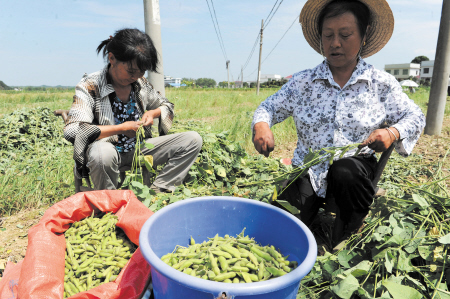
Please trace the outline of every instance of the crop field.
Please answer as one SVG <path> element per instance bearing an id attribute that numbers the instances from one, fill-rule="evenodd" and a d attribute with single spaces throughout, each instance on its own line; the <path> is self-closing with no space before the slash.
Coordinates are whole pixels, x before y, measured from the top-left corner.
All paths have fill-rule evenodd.
<path id="1" fill-rule="evenodd" d="M 329 252 L 329 238 L 330 226 L 327 221 L 319 221 L 312 229 L 319 246 L 319 256 L 313 269 L 302 281 L 297 298 L 443 298 L 450 299 L 450 271 L 448 250 L 450 242 L 450 196 L 449 192 L 450 110 L 447 106 L 441 136 L 422 135 L 411 156 L 405 158 L 392 154 L 379 185 L 387 192 L 375 201 L 362 231 L 353 237 L 345 249 L 333 254 Z M 289 119 L 273 128 L 276 147 L 269 159 L 256 154 L 251 139 L 250 126 L 254 110 L 268 96 L 274 93 L 276 89 L 262 89 L 258 97 L 254 89 L 166 89 L 166 97 L 175 104 L 175 119 L 172 132 L 191 130 L 198 131 L 204 142 L 199 158 L 192 168 L 184 183 L 174 193 L 152 196 L 143 184 L 129 182 L 126 184 L 146 206 L 155 212 L 174 202 L 191 197 L 210 195 L 230 195 L 270 202 L 278 179 L 293 169 L 279 162 L 281 158 L 291 158 L 297 140 L 293 120 Z M 62 138 L 63 120 L 52 115 L 55 109 L 70 109 L 74 90 L 54 90 L 47 92 L 28 92 L 0 91 L 0 275 L 3 261 L 20 261 L 25 255 L 27 229 L 38 221 L 48 207 L 74 194 L 72 146 Z M 408 94 L 426 113 L 429 89 L 421 88 L 414 94 Z"/>

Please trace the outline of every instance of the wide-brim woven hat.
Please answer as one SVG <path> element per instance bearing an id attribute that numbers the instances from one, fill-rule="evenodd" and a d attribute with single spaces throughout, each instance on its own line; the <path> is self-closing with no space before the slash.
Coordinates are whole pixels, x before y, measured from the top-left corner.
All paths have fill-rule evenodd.
<path id="1" fill-rule="evenodd" d="M 388 4 L 385 0 L 359 0 L 369 8 L 371 14 L 370 29 L 367 35 L 365 44 L 362 48 L 361 57 L 366 58 L 378 52 L 384 47 L 391 37 L 394 29 L 394 19 L 392 11 Z M 300 16 L 300 21 L 305 38 L 311 47 L 321 55 L 320 42 L 321 37 L 319 33 L 318 19 L 321 12 L 327 4 L 335 0 L 308 0 L 303 7 Z"/>

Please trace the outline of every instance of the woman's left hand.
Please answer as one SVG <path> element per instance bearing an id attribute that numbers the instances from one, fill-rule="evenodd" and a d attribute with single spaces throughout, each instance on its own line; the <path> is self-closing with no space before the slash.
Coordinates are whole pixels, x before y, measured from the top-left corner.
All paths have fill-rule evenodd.
<path id="1" fill-rule="evenodd" d="M 362 148 L 366 146 L 367 146 L 372 149 L 376 152 L 382 152 L 386 151 L 395 140 L 395 137 L 386 129 L 377 129 L 372 132 L 367 139 L 362 142 L 358 147 L 358 148 Z"/>
<path id="2" fill-rule="evenodd" d="M 153 125 L 154 119 L 154 118 L 158 118 L 160 116 L 161 112 L 160 108 L 156 108 L 158 109 L 146 111 L 143 115 L 141 121 L 142 121 L 142 125 L 145 126 Z"/>

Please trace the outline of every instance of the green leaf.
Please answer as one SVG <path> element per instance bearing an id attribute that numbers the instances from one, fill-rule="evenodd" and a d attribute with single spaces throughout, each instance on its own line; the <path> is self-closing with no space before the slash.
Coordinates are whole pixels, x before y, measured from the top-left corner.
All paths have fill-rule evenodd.
<path id="1" fill-rule="evenodd" d="M 151 198 L 149 197 L 145 199 L 142 203 L 148 208 L 151 203 Z"/>
<path id="2" fill-rule="evenodd" d="M 406 255 L 408 254 L 404 251 L 400 251 L 400 253 L 398 257 L 398 262 L 396 268 L 399 270 L 407 272 L 413 271 L 415 269 L 412 267 L 411 260 L 417 255 Z"/>
<path id="3" fill-rule="evenodd" d="M 351 268 L 351 266 L 349 262 L 359 254 L 355 251 L 343 250 L 339 252 L 338 256 L 338 260 L 341 265 L 346 268 Z"/>
<path id="4" fill-rule="evenodd" d="M 20 229 L 24 228 L 24 225 L 18 224 L 15 226 Z"/>
<path id="5" fill-rule="evenodd" d="M 144 142 L 145 147 L 150 150 L 154 148 L 155 146 L 155 145 L 150 143 Z"/>
<path id="6" fill-rule="evenodd" d="M 282 200 L 277 200 L 277 202 L 290 212 L 290 213 L 295 215 L 300 213 L 300 210 L 299 210 L 295 207 L 291 205 L 288 201 Z"/>
<path id="7" fill-rule="evenodd" d="M 346 299 L 350 299 L 353 294 L 359 287 L 359 283 L 357 279 L 352 275 L 350 275 L 341 281 L 336 285 L 331 287 L 331 291 L 341 298 Z"/>
<path id="8" fill-rule="evenodd" d="M 185 196 L 190 197 L 192 193 L 191 192 L 188 188 L 184 188 L 183 193 Z"/>
<path id="9" fill-rule="evenodd" d="M 215 170 L 217 175 L 224 178 L 226 177 L 226 171 L 224 167 L 219 165 L 216 165 Z"/>
<path id="10" fill-rule="evenodd" d="M 388 251 L 386 251 L 385 258 L 385 266 L 388 272 L 391 273 L 392 273 L 393 265 L 394 267 L 395 262 L 394 258 L 396 258 Z"/>
<path id="11" fill-rule="evenodd" d="M 424 260 L 429 262 L 432 261 L 433 261 L 433 252 L 436 248 L 438 246 L 434 245 L 425 245 L 421 246 L 418 246 L 418 250 L 419 254 Z"/>
<path id="12" fill-rule="evenodd" d="M 146 168 L 149 172 L 153 173 L 155 172 L 153 168 L 153 156 L 151 155 L 148 155 L 144 156 L 144 164 Z"/>
<path id="13" fill-rule="evenodd" d="M 428 207 L 430 206 L 428 202 L 424 198 L 417 194 L 413 194 L 412 197 L 414 202 L 418 203 L 421 207 Z"/>
<path id="14" fill-rule="evenodd" d="M 401 245 L 402 245 L 404 239 L 400 236 L 399 235 L 395 235 L 390 238 L 384 243 L 381 245 L 375 247 L 379 249 L 380 249 L 384 247 L 397 247 Z"/>
<path id="15" fill-rule="evenodd" d="M 448 234 L 443 236 L 438 239 L 438 241 L 442 244 L 450 244 L 450 233 Z"/>
<path id="16" fill-rule="evenodd" d="M 394 299 L 406 299 L 404 298 L 413 299 L 420 299 L 424 297 L 419 292 L 412 288 L 408 286 L 401 285 L 394 282 L 387 280 L 382 281 L 382 285 L 386 287 Z"/>
<path id="17" fill-rule="evenodd" d="M 179 201 L 182 200 L 180 197 L 176 196 L 170 196 L 169 201 L 169 203 L 174 203 Z"/>

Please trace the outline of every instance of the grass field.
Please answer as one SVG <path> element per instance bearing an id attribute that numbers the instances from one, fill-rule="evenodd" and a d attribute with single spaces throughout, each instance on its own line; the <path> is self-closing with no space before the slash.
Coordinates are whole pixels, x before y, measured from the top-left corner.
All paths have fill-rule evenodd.
<path id="1" fill-rule="evenodd" d="M 6 151 L 0 152 L 4 171 L 0 177 L 0 215 L 8 215 L 27 207 L 37 207 L 44 204 L 50 204 L 63 199 L 73 194 L 72 155 L 72 146 L 67 144 L 59 146 L 40 146 L 37 142 L 31 150 L 14 153 Z M 176 115 L 174 120 L 185 121 L 193 120 L 202 122 L 207 130 L 215 133 L 230 131 L 229 139 L 233 141 L 239 141 L 248 153 L 256 154 L 251 139 L 250 126 L 254 110 L 265 98 L 274 93 L 276 89 L 261 89 L 260 94 L 256 95 L 255 89 L 166 89 L 166 97 L 175 104 Z M 15 111 L 25 108 L 47 107 L 52 111 L 58 109 L 70 109 L 74 90 L 67 90 L 61 91 L 53 90 L 36 92 L 22 91 L 0 91 L 0 117 L 5 117 Z M 276 141 L 276 149 L 273 155 L 281 157 L 285 157 L 292 149 L 296 140 L 296 134 L 293 121 L 289 119 L 273 128 Z M 409 95 L 426 113 L 429 89 L 420 89 L 414 94 Z M 63 124 L 60 118 L 60 126 L 56 128 L 62 133 Z M 446 116 L 450 113 L 447 107 Z M 14 127 L 13 123 L 9 124 Z"/>

